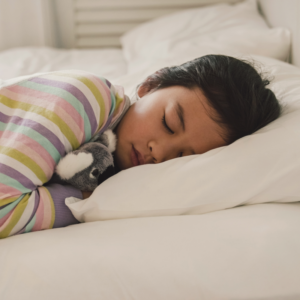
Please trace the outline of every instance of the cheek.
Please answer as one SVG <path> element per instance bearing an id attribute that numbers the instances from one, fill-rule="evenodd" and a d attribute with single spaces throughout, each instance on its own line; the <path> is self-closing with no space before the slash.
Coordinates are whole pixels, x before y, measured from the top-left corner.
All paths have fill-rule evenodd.
<path id="1" fill-rule="evenodd" d="M 134 143 L 132 144 L 142 143 L 146 138 L 149 134 L 149 130 L 146 125 L 146 122 L 141 121 L 139 124 L 131 128 L 130 131 L 127 136 L 128 137 L 128 141 Z"/>
<path id="2" fill-rule="evenodd" d="M 155 116 L 152 117 L 145 109 L 144 111 L 140 111 L 136 113 L 133 117 L 129 119 L 130 124 L 129 122 L 127 129 L 126 135 L 132 139 L 133 140 L 138 141 L 136 140 L 141 140 L 150 134 L 153 129 L 154 125 L 156 122 L 155 120 Z"/>
<path id="3" fill-rule="evenodd" d="M 123 119 L 120 124 L 120 139 L 126 141 L 126 143 L 142 143 L 149 139 L 153 137 L 153 135 L 158 134 L 161 129 L 160 113 L 158 110 L 158 108 L 153 105 L 148 103 L 148 101 L 143 102 L 143 99 L 140 103 L 136 103 L 134 107 L 127 113 Z"/>

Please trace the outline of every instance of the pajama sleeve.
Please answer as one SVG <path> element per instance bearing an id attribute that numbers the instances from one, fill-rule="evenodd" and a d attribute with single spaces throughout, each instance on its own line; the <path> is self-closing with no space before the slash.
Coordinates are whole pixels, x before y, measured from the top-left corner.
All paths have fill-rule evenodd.
<path id="1" fill-rule="evenodd" d="M 122 87 L 113 86 L 109 81 L 93 74 L 81 71 L 62 71 L 35 75 L 12 84 L 7 84 L 0 89 L 0 239 L 16 234 L 65 226 L 78 223 L 65 204 L 65 198 L 72 196 L 82 198 L 81 191 L 72 186 L 47 183 L 53 175 L 56 165 L 65 154 L 78 148 L 84 143 L 89 141 L 95 134 L 99 134 L 115 125 L 129 106 L 129 99 L 124 94 Z"/>

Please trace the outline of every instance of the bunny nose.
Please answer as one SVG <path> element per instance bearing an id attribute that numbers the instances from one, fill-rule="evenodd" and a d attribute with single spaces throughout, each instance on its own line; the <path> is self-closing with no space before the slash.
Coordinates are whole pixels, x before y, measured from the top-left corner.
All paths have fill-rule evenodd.
<path id="1" fill-rule="evenodd" d="M 98 185 L 100 184 L 110 177 L 116 174 L 116 170 L 114 166 L 110 165 L 98 178 Z"/>

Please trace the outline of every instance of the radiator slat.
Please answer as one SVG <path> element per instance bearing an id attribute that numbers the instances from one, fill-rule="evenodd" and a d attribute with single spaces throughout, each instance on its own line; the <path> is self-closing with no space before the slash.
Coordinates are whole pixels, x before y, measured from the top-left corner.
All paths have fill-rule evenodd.
<path id="1" fill-rule="evenodd" d="M 60 39 L 63 47 L 71 48 L 76 47 L 83 48 L 100 47 L 120 47 L 120 36 L 129 30 L 142 23 L 162 16 L 186 9 L 221 3 L 236 3 L 242 0 L 54 0 L 58 16 L 58 19 Z"/>
<path id="2" fill-rule="evenodd" d="M 238 0 L 180 0 L 109 0 L 105 1 L 97 0 L 75 0 L 75 8 L 80 10 L 84 9 L 119 8 L 151 8 L 155 7 L 159 8 L 166 7 L 177 7 L 184 8 L 196 6 L 200 6 L 209 5 L 217 3 L 228 2 L 234 3 L 240 1 Z"/>
<path id="3" fill-rule="evenodd" d="M 78 24 L 76 27 L 76 32 L 77 36 L 84 36 L 105 35 L 121 35 L 127 31 L 138 25 L 140 23 L 134 23 L 130 22 L 132 23 L 123 23 L 111 24 L 105 23 L 85 24 Z"/>
<path id="4" fill-rule="evenodd" d="M 145 9 L 123 10 L 118 9 L 114 10 L 104 10 L 78 11 L 75 13 L 75 17 L 76 23 L 82 23 L 103 22 L 115 23 L 122 22 L 127 22 L 125 21 L 133 22 L 131 21 L 140 22 L 147 21 L 154 18 L 179 11 L 181 9 L 167 8 L 161 9 Z"/>
<path id="5" fill-rule="evenodd" d="M 120 47 L 120 41 L 119 36 L 114 36 L 116 37 L 110 36 L 111 37 L 103 36 L 99 36 L 97 37 L 80 37 L 76 39 L 76 46 L 79 48 L 91 48 L 95 47 L 99 48 L 108 47 Z"/>

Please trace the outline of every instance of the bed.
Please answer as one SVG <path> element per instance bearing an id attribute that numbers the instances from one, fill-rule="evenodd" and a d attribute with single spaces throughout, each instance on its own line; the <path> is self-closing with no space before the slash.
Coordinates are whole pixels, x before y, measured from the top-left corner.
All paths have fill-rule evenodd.
<path id="1" fill-rule="evenodd" d="M 273 78 L 271 87 L 281 102 L 286 105 L 284 116 L 253 135 L 243 138 L 232 145 L 212 150 L 200 156 L 177 159 L 154 166 L 142 166 L 123 171 L 99 186 L 90 198 L 84 201 L 66 200 L 76 218 L 84 223 L 62 228 L 13 236 L 0 241 L 0 300 L 67 299 L 150 300 L 181 299 L 197 300 L 250 299 L 300 299 L 300 203 L 300 141 L 299 137 L 300 123 L 300 26 L 299 21 L 300 5 L 298 1 L 261 0 L 256 1 L 213 1 L 213 6 L 207 1 L 164 1 L 141 1 L 124 1 L 122 5 L 128 7 L 126 16 L 137 19 L 124 21 L 128 26 L 120 26 L 114 18 L 99 22 L 110 32 L 94 32 L 100 27 L 96 24 L 104 4 L 107 16 L 120 15 L 108 11 L 120 8 L 120 2 L 114 0 L 109 8 L 106 1 L 78 1 L 64 1 L 71 5 L 67 21 L 56 14 L 64 36 L 66 28 L 73 28 L 64 46 L 77 49 L 59 49 L 48 47 L 21 47 L 0 52 L 0 76 L 2 80 L 34 73 L 66 69 L 83 69 L 106 77 L 115 84 L 123 85 L 127 94 L 134 98 L 136 85 L 145 77 L 161 67 L 182 63 L 195 57 L 211 53 L 224 54 L 257 61 L 258 67 Z M 142 19 L 130 12 L 139 10 Z M 65 21 L 74 22 L 75 26 L 66 26 Z M 121 188 L 112 190 L 116 183 Z"/>

